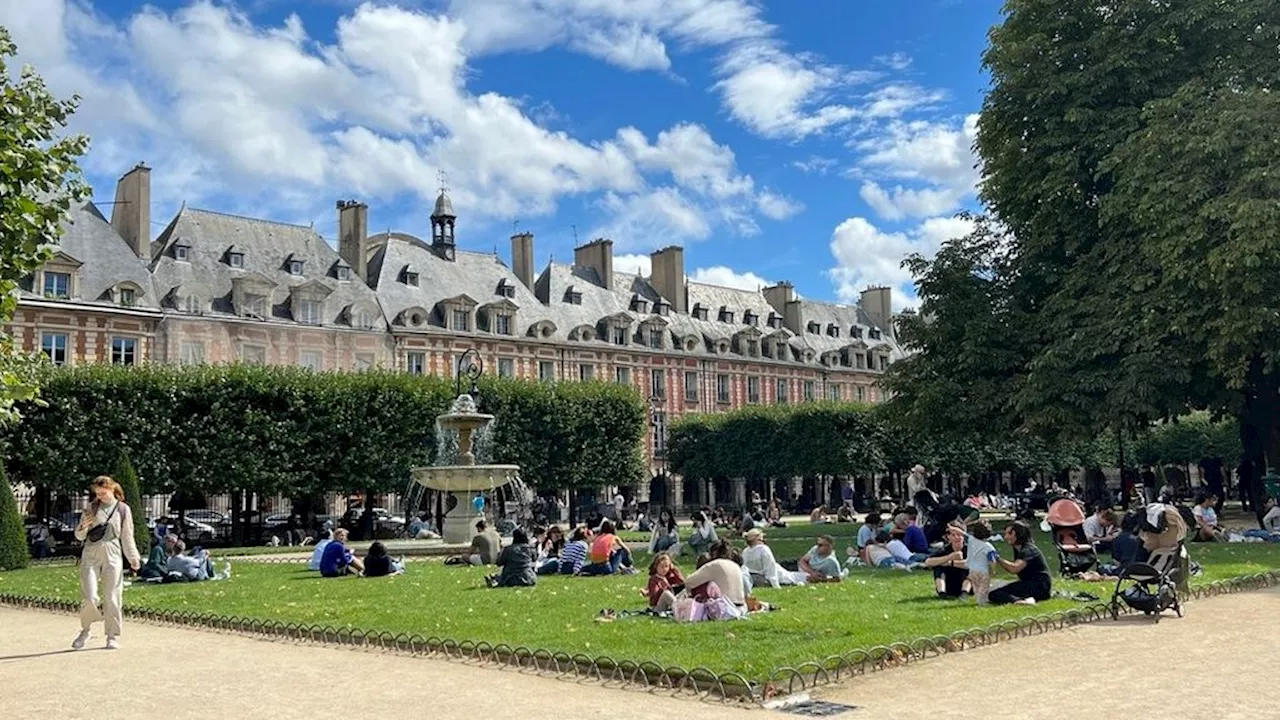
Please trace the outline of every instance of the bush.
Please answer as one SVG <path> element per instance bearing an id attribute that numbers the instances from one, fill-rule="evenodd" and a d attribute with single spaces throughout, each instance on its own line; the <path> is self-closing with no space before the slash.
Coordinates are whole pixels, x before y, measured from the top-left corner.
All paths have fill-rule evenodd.
<path id="1" fill-rule="evenodd" d="M 24 568 L 29 564 L 30 558 L 26 532 L 22 515 L 19 510 L 17 502 L 2 463 L 0 463 L 0 570 L 12 570 Z"/>
<path id="2" fill-rule="evenodd" d="M 114 479 L 123 487 L 125 495 L 125 501 L 131 510 L 134 528 L 134 536 L 140 557 L 146 558 L 150 551 L 151 541 L 151 534 L 147 526 L 139 480 L 137 474 L 127 456 L 120 454 Z"/>

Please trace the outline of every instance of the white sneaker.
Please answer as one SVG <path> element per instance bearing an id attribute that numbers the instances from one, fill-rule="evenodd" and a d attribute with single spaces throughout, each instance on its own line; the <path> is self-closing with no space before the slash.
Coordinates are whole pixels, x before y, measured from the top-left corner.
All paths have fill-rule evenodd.
<path id="1" fill-rule="evenodd" d="M 112 636 L 108 636 L 106 639 L 105 649 L 110 650 L 114 650 L 119 649 L 119 643 L 116 637 Z"/>
<path id="2" fill-rule="evenodd" d="M 73 641 L 71 645 L 72 649 L 77 650 L 83 649 L 85 647 L 86 643 L 91 637 L 91 631 L 88 629 L 82 629 Z"/>

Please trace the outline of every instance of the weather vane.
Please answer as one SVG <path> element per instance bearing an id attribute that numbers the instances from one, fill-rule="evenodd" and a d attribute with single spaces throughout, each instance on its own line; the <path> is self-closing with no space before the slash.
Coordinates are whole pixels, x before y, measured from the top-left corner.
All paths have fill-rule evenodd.
<path id="1" fill-rule="evenodd" d="M 439 183 L 439 190 L 441 194 L 445 194 L 448 192 L 447 175 L 443 169 L 439 169 L 437 174 Z"/>

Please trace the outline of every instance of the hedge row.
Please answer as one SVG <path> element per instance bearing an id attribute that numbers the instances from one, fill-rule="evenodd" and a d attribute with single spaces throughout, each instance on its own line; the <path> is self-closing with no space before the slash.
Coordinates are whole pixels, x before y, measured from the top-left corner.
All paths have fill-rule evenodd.
<path id="1" fill-rule="evenodd" d="M 51 370 L 42 380 L 42 404 L 25 403 L 22 423 L 2 430 L 12 479 L 61 490 L 83 490 L 89 478 L 114 469 L 122 455 L 138 470 L 143 492 L 219 493 L 233 490 L 296 495 L 329 491 L 400 491 L 407 485 L 410 467 L 432 463 L 436 452 L 435 419 L 453 400 L 454 383 L 446 379 L 376 371 L 356 374 L 316 373 L 296 368 L 233 366 L 187 368 L 88 366 Z M 525 481 L 541 489 L 589 487 L 638 481 L 645 474 L 641 445 L 646 425 L 645 403 L 633 389 L 605 383 L 538 384 L 483 377 L 480 386 L 480 409 L 496 416 L 492 461 L 520 464 Z"/>

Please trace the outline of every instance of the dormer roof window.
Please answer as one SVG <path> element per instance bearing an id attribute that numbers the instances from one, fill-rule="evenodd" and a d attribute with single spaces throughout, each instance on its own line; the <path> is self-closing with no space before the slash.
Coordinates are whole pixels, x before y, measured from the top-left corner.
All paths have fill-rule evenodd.
<path id="1" fill-rule="evenodd" d="M 173 245 L 173 256 L 176 261 L 185 262 L 189 262 L 190 246 L 184 242 L 180 241 Z"/>
<path id="2" fill-rule="evenodd" d="M 286 271 L 291 275 L 300 276 L 303 274 L 304 261 L 301 259 L 291 255 L 286 262 L 285 267 Z"/>
<path id="3" fill-rule="evenodd" d="M 874 340 L 878 340 L 881 339 L 882 335 L 881 331 L 877 328 L 872 327 L 869 332 L 869 337 Z"/>
<path id="4" fill-rule="evenodd" d="M 781 328 L 783 324 L 783 318 L 776 313 L 770 313 L 767 322 L 768 327 L 775 329 Z"/>
<path id="5" fill-rule="evenodd" d="M 734 312 L 722 306 L 719 311 L 718 318 L 720 322 L 733 324 L 734 320 Z"/>
<path id="6" fill-rule="evenodd" d="M 572 286 L 571 286 L 566 289 L 564 299 L 566 303 L 577 305 L 582 305 L 582 293 L 578 291 Z"/>
<path id="7" fill-rule="evenodd" d="M 352 269 L 348 266 L 344 264 L 337 264 L 334 270 L 336 279 L 340 281 L 350 281 L 352 277 Z"/>
<path id="8" fill-rule="evenodd" d="M 828 336 L 833 337 L 840 337 L 840 327 L 834 324 L 829 324 L 827 330 Z"/>
<path id="9" fill-rule="evenodd" d="M 516 293 L 515 286 L 509 282 L 505 278 L 500 280 L 496 292 L 497 295 L 507 298 L 514 298 Z"/>
<path id="10" fill-rule="evenodd" d="M 851 327 L 850 332 L 851 336 L 855 338 L 861 339 L 863 336 L 863 329 L 857 325 Z"/>
<path id="11" fill-rule="evenodd" d="M 669 302 L 660 299 L 655 304 L 655 310 L 658 315 L 665 316 L 669 316 L 671 306 Z"/>
<path id="12" fill-rule="evenodd" d="M 701 304 L 696 304 L 693 309 L 692 313 L 695 319 L 701 320 L 705 321 L 709 319 L 709 312 L 707 308 L 700 305 Z"/>
<path id="13" fill-rule="evenodd" d="M 811 322 L 807 324 L 807 332 L 813 334 L 820 334 L 821 330 L 820 324 L 816 322 Z"/>
<path id="14" fill-rule="evenodd" d="M 638 313 L 648 313 L 649 301 L 645 298 L 637 294 L 633 296 L 631 303 L 631 310 Z"/>
<path id="15" fill-rule="evenodd" d="M 758 317 L 753 311 L 748 310 L 745 311 L 743 316 L 744 324 L 754 326 L 758 325 Z"/>
<path id="16" fill-rule="evenodd" d="M 229 267 L 237 269 L 243 269 L 245 256 L 244 252 L 232 246 L 225 254 L 225 261 Z"/>
<path id="17" fill-rule="evenodd" d="M 402 270 L 400 274 L 400 281 L 406 285 L 415 287 L 419 286 L 419 274 L 411 265 L 406 265 Z"/>

